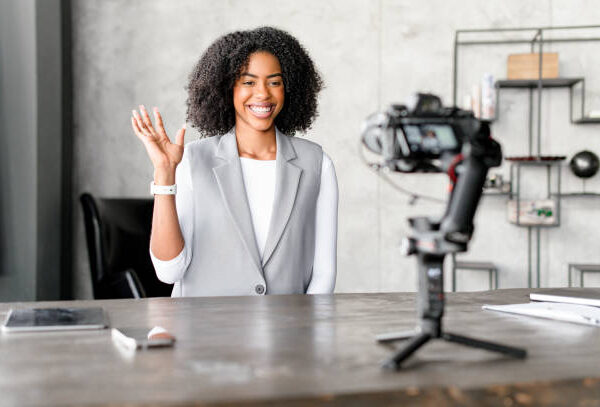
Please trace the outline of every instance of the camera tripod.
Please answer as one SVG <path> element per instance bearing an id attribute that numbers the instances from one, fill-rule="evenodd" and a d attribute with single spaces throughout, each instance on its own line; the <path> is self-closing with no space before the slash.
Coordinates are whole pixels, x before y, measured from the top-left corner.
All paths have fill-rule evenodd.
<path id="1" fill-rule="evenodd" d="M 443 277 L 442 267 L 444 256 L 419 255 L 419 278 L 420 282 L 419 293 L 420 326 L 414 331 L 383 334 L 377 336 L 377 342 L 382 343 L 389 343 L 401 340 L 408 340 L 405 346 L 398 351 L 384 363 L 384 367 L 394 370 L 399 370 L 403 362 L 430 340 L 439 339 L 457 344 L 499 353 L 515 358 L 522 359 L 526 357 L 526 350 L 518 348 L 447 332 L 442 329 L 442 320 L 444 308 Z"/>
<path id="2" fill-rule="evenodd" d="M 403 362 L 427 342 L 434 339 L 440 339 L 457 344 L 500 353 L 514 358 L 523 359 L 527 354 L 526 350 L 446 332 L 442 328 L 445 301 L 443 287 L 443 260 L 447 253 L 467 252 L 467 244 L 470 240 L 473 232 L 473 220 L 482 192 L 484 182 L 489 168 L 501 164 L 501 148 L 490 136 L 488 123 L 483 123 L 470 142 L 467 158 L 459 155 L 447 171 L 454 186 L 444 215 L 439 222 L 424 217 L 410 218 L 409 221 L 415 235 L 403 240 L 403 250 L 406 255 L 418 255 L 418 313 L 420 324 L 415 332 L 383 334 L 376 337 L 379 343 L 388 343 L 400 340 L 408 340 L 407 344 L 393 355 L 383 366 L 396 370 L 400 369 Z M 456 175 L 455 166 L 463 160 L 460 176 Z"/>

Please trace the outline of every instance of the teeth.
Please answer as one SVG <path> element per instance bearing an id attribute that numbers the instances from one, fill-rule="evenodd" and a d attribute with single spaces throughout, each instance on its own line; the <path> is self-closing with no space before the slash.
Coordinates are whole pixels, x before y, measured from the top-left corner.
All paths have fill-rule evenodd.
<path id="1" fill-rule="evenodd" d="M 259 113 L 263 113 L 270 112 L 272 107 L 270 106 L 261 107 L 259 106 L 250 106 L 250 109 L 255 112 Z"/>

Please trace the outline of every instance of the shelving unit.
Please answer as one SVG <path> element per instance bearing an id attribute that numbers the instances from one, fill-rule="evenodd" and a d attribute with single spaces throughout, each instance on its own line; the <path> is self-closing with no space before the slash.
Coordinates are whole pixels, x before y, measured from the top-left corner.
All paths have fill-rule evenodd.
<path id="1" fill-rule="evenodd" d="M 600 118 L 593 118 L 588 117 L 579 119 L 575 120 L 572 120 L 572 123 L 577 124 L 585 124 L 600 123 Z"/>
<path id="2" fill-rule="evenodd" d="M 569 116 L 571 124 L 594 124 L 600 123 L 600 118 L 592 117 L 584 117 L 585 105 L 585 99 L 584 95 L 585 89 L 585 79 L 580 77 L 578 78 L 563 78 L 541 79 L 541 88 L 561 88 L 565 87 L 569 88 Z M 509 89 L 534 89 L 538 87 L 540 80 L 536 79 L 531 79 L 529 80 L 499 80 L 495 82 L 496 92 L 496 99 L 497 105 L 499 105 L 500 97 L 500 89 L 504 88 Z M 582 88 L 581 117 L 576 120 L 573 116 L 574 111 L 573 106 L 573 89 L 577 84 L 581 84 Z M 492 121 L 500 119 L 498 113 Z"/>
<path id="3" fill-rule="evenodd" d="M 509 200 L 515 200 L 517 208 L 516 223 L 517 226 L 523 226 L 519 219 L 521 197 L 520 193 L 521 183 L 521 173 L 524 167 L 546 167 L 547 172 L 546 176 L 547 186 L 547 198 L 555 201 L 556 205 L 556 220 L 553 224 L 527 225 L 528 233 L 528 269 L 527 280 L 529 289 L 533 286 L 533 281 L 532 254 L 533 248 L 532 235 L 535 235 L 535 257 L 536 271 L 535 275 L 536 287 L 540 287 L 540 262 L 541 252 L 540 239 L 541 241 L 540 230 L 544 228 L 560 227 L 561 178 L 560 164 L 564 160 L 548 160 L 538 159 L 529 161 L 511 161 L 510 174 L 511 190 L 509 196 Z M 552 193 L 552 168 L 556 169 L 557 177 L 556 193 Z"/>
<path id="4" fill-rule="evenodd" d="M 520 223 L 519 213 L 521 197 L 520 191 L 521 187 L 521 177 L 522 167 L 546 167 L 547 194 L 546 199 L 553 199 L 556 203 L 556 223 L 536 225 L 535 227 L 560 227 L 560 213 L 561 183 L 561 178 L 560 165 L 565 158 L 560 159 L 548 160 L 541 159 L 528 161 L 519 161 L 511 160 L 510 173 L 511 190 L 509 194 L 509 199 L 516 201 L 517 210 L 516 221 L 516 226 L 531 226 Z M 554 167 L 557 171 L 557 181 L 556 188 L 557 192 L 552 193 L 552 171 Z"/>
<path id="5" fill-rule="evenodd" d="M 568 197 L 600 197 L 600 193 L 590 192 L 576 192 L 572 193 L 562 193 L 559 195 L 563 198 Z"/>
<path id="6" fill-rule="evenodd" d="M 496 81 L 496 88 L 534 88 L 538 86 L 539 80 L 535 79 L 520 79 L 518 80 L 500 80 Z M 551 78 L 549 79 L 543 79 L 541 80 L 543 88 L 562 87 L 571 86 L 585 79 L 581 78 Z"/>
<path id="7" fill-rule="evenodd" d="M 600 37 L 570 38 L 547 38 L 544 33 L 555 31 L 584 30 L 600 30 L 600 25 L 580 26 L 536 27 L 495 29 L 477 29 L 457 30 L 455 34 L 453 58 L 453 104 L 457 106 L 458 88 L 458 78 L 459 48 L 467 46 L 496 45 L 514 45 L 525 44 L 530 46 L 530 52 L 540 54 L 538 79 L 518 80 L 500 80 L 496 82 L 496 90 L 497 106 L 499 106 L 499 91 L 503 88 L 527 89 L 529 93 L 529 155 L 541 156 L 541 120 L 542 92 L 544 88 L 569 87 L 570 109 L 569 115 L 571 123 L 581 125 L 600 123 L 600 118 L 585 117 L 585 81 L 584 77 L 570 78 L 558 78 L 546 79 L 542 78 L 543 61 L 542 59 L 544 44 L 556 43 L 599 42 Z M 460 35 L 470 34 L 492 34 L 490 33 L 505 34 L 518 34 L 531 33 L 530 39 L 519 38 L 503 38 L 496 40 L 462 40 Z M 581 112 L 579 118 L 573 118 L 573 88 L 581 82 Z M 533 151 L 533 90 L 537 90 L 537 147 L 537 152 Z M 499 119 L 498 115 L 495 119 Z"/>
<path id="8" fill-rule="evenodd" d="M 528 155 L 537 159 L 529 161 L 515 161 L 511 163 L 510 172 L 511 190 L 508 195 L 509 199 L 516 199 L 517 211 L 517 225 L 527 227 L 528 233 L 528 286 L 532 288 L 533 267 L 532 263 L 534 255 L 532 251 L 534 230 L 535 234 L 536 284 L 540 287 L 540 229 L 546 227 L 560 227 L 560 211 L 561 185 L 560 175 L 561 161 L 543 161 L 541 148 L 542 142 L 541 126 L 542 116 L 542 94 L 544 89 L 551 88 L 569 88 L 569 119 L 572 124 L 579 125 L 600 124 L 600 118 L 592 117 L 585 117 L 585 77 L 542 78 L 544 45 L 551 43 L 588 42 L 600 41 L 600 37 L 559 37 L 548 38 L 548 32 L 576 30 L 600 30 L 600 25 L 580 26 L 537 27 L 506 29 L 484 29 L 458 30 L 455 33 L 453 65 L 453 104 L 457 106 L 459 49 L 464 46 L 479 45 L 514 45 L 525 44 L 530 46 L 530 52 L 539 54 L 539 64 L 538 78 L 522 80 L 499 80 L 495 82 L 496 98 L 496 117 L 490 121 L 499 121 L 500 94 L 502 89 L 524 89 L 528 91 L 528 107 L 529 111 L 528 126 Z M 546 166 L 547 197 L 556 201 L 557 220 L 555 224 L 549 225 L 522 225 L 519 221 L 519 203 L 521 199 L 521 169 L 526 166 Z M 581 85 L 581 110 L 578 118 L 574 118 L 574 88 Z M 490 40 L 464 40 L 464 34 L 476 35 L 501 34 L 508 37 Z M 557 176 L 557 191 L 551 192 L 552 168 L 556 168 Z M 536 125 L 536 147 L 535 152 L 533 147 L 534 135 L 533 124 L 535 119 Z M 537 114 L 534 119 L 534 95 L 537 100 Z M 600 194 L 586 194 L 585 196 L 600 196 Z M 530 33 L 529 39 L 521 37 Z M 580 196 L 570 194 L 567 196 Z"/>

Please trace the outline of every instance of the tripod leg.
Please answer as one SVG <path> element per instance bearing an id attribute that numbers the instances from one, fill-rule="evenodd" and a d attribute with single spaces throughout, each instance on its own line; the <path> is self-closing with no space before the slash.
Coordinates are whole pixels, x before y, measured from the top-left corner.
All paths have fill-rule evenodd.
<path id="1" fill-rule="evenodd" d="M 409 331 L 404 331 L 387 333 L 379 334 L 376 337 L 377 342 L 382 343 L 388 343 L 401 340 L 406 340 L 411 338 L 418 334 L 418 333 L 413 330 Z"/>
<path id="2" fill-rule="evenodd" d="M 395 370 L 399 370 L 403 361 L 405 360 L 423 345 L 431 339 L 431 335 L 426 333 L 422 333 L 415 336 L 400 350 L 391 358 L 384 363 L 383 367 Z"/>
<path id="3" fill-rule="evenodd" d="M 520 359 L 524 359 L 528 352 L 524 349 L 508 346 L 492 342 L 480 340 L 450 333 L 443 333 L 442 338 L 447 341 L 471 347 L 482 349 L 507 355 L 508 356 Z"/>

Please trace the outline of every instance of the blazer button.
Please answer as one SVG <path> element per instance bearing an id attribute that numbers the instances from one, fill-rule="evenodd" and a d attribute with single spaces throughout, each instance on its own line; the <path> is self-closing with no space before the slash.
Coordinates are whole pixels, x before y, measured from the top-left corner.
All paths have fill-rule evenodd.
<path id="1" fill-rule="evenodd" d="M 264 294 L 265 292 L 265 287 L 261 284 L 257 284 L 255 288 L 255 292 L 260 295 Z"/>

